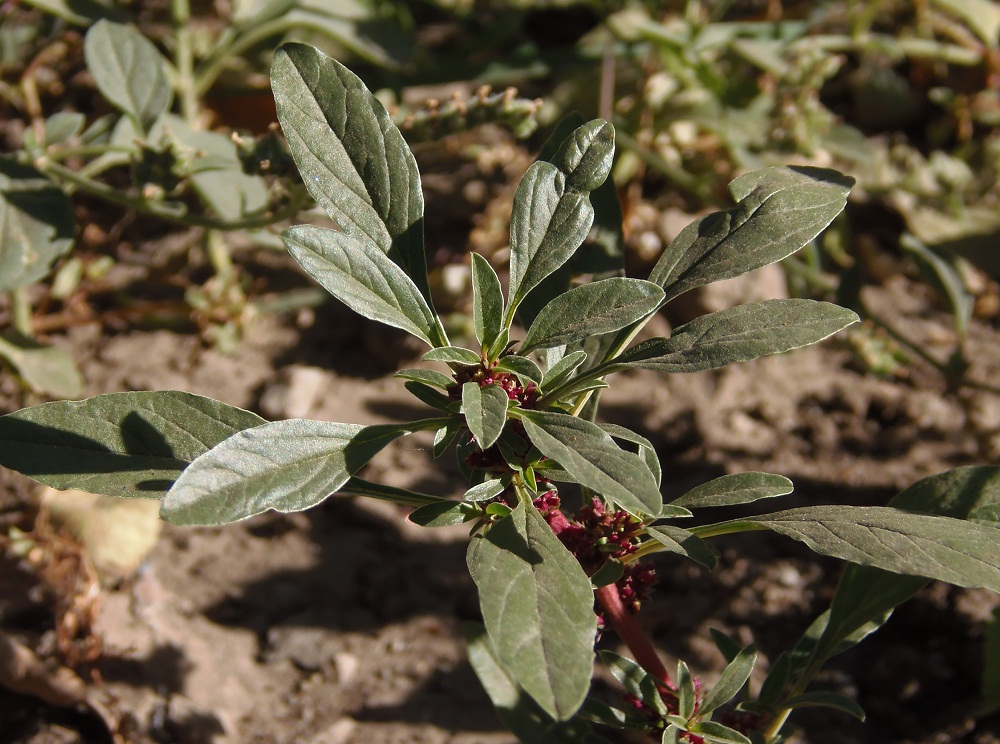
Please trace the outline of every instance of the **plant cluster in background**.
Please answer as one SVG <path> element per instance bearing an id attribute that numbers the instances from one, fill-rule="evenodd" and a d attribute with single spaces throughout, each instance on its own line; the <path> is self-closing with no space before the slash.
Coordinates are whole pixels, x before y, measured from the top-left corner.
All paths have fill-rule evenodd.
<path id="1" fill-rule="evenodd" d="M 58 397 L 78 396 L 84 384 L 72 360 L 58 348 L 37 343 L 32 315 L 36 305 L 66 302 L 87 280 L 98 281 L 114 266 L 114 238 L 121 213 L 175 230 L 194 229 L 189 250 L 207 255 L 212 276 L 187 286 L 182 314 L 192 316 L 212 343 L 231 349 L 257 308 L 248 295 L 249 281 L 232 257 L 233 240 L 280 247 L 274 226 L 313 206 L 289 157 L 284 141 L 268 127 L 274 115 L 264 70 L 273 44 L 291 32 L 390 70 L 404 65 L 411 49 L 403 17 L 364 3 L 237 3 L 226 12 L 193 17 L 188 0 L 177 0 L 162 7 L 139 3 L 8 2 L 0 24 L 0 105 L 6 121 L 2 135 L 11 153 L 0 158 L 0 222 L 4 227 L 0 256 L 0 296 L 5 296 L 9 331 L 0 338 L 0 360 L 32 389 Z M 523 137 L 534 131 L 539 103 L 482 86 L 470 98 L 457 94 L 445 101 L 397 110 L 402 129 L 414 140 L 433 139 L 491 121 Z M 154 314 L 163 307 L 132 297 L 136 315 Z M 42 296 L 31 288 L 55 268 L 56 272 Z M 73 251 L 80 241 L 89 250 Z"/>
<path id="2" fill-rule="evenodd" d="M 618 91 L 615 121 L 627 151 L 618 177 L 647 170 L 703 203 L 717 202 L 723 186 L 735 173 L 784 162 L 839 167 L 858 178 L 851 211 L 821 243 L 784 262 L 792 291 L 803 296 L 835 290 L 840 302 L 858 311 L 867 322 L 852 332 L 855 345 L 873 371 L 896 373 L 905 355 L 922 356 L 958 385 L 966 384 L 965 332 L 972 311 L 989 318 L 998 313 L 996 281 L 1000 277 L 994 249 L 1000 226 L 1000 9 L 991 1 L 902 3 L 887 1 L 870 3 L 824 2 L 788 8 L 769 4 L 768 17 L 739 18 L 739 6 L 689 2 L 681 13 L 665 14 L 634 5 L 607 18 L 601 31 L 614 41 Z M 944 358 L 928 353 L 919 340 L 900 337 L 890 322 L 865 304 L 860 288 L 906 270 L 903 255 L 953 310 L 956 334 L 951 353 Z"/>
<path id="3" fill-rule="evenodd" d="M 347 68 L 305 44 L 285 44 L 276 53 L 272 73 L 278 116 L 306 188 L 339 230 L 299 224 L 281 233 L 289 252 L 324 289 L 364 317 L 404 330 L 428 346 L 423 365 L 396 375 L 432 415 L 412 422 L 366 426 L 301 419 L 268 422 L 247 411 L 184 392 L 119 393 L 31 407 L 0 418 L 0 462 L 55 488 L 75 487 L 106 495 L 160 499 L 163 519 L 181 525 L 225 525 L 269 510 L 300 512 L 335 494 L 380 498 L 414 508 L 409 519 L 427 527 L 468 523 L 472 534 L 466 562 L 479 593 L 483 625 L 468 628 L 470 660 L 505 724 L 524 742 L 608 742 L 601 732 L 626 729 L 666 744 L 780 742 L 792 731 L 787 717 L 800 707 L 826 706 L 864 717 L 853 699 L 810 687 L 826 660 L 861 641 L 930 579 L 1000 590 L 1000 557 L 996 553 L 1000 471 L 993 467 L 966 468 L 926 479 L 897 495 L 889 507 L 811 506 L 682 527 L 700 508 L 743 505 L 791 492 L 787 478 L 767 473 L 728 474 L 663 502 L 674 486 L 647 438 L 624 427 L 597 422 L 600 394 L 614 374 L 638 368 L 676 374 L 716 368 L 816 343 L 857 321 L 854 312 L 831 303 L 797 297 L 746 304 L 698 317 L 668 335 L 634 343 L 639 330 L 666 304 L 692 290 L 780 261 L 810 242 L 843 210 L 852 181 L 833 169 L 774 167 L 742 175 L 729 185 L 735 207 L 701 217 L 683 230 L 644 280 L 622 276 L 617 202 L 604 198 L 614 153 L 614 129 L 606 120 L 566 124 L 525 174 L 515 193 L 511 219 L 509 280 L 505 289 L 489 260 L 472 255 L 474 343 L 453 346 L 430 296 L 423 236 L 423 195 L 415 159 L 382 105 Z M 656 582 L 649 556 L 666 551 L 712 568 L 718 558 L 709 538 L 768 529 L 850 563 L 828 610 L 771 666 L 762 687 L 748 685 L 757 652 L 719 633 L 714 640 L 729 664 L 712 687 L 694 678 L 683 660 L 670 673 L 635 620 Z M 432 456 L 454 455 L 470 486 L 458 500 L 372 483 L 356 475 L 389 442 L 424 431 L 433 435 Z M 614 696 L 590 690 L 598 658 L 620 685 Z M 615 631 L 634 659 L 594 648 L 599 632 Z"/>

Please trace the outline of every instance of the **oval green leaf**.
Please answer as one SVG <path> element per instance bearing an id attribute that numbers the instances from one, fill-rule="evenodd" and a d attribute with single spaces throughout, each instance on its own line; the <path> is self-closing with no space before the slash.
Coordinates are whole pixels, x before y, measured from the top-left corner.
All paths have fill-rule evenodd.
<path id="1" fill-rule="evenodd" d="M 161 498 L 189 464 L 212 447 L 239 432 L 266 423 L 258 415 L 208 398 L 179 391 L 116 393 L 89 398 L 80 402 L 62 401 L 43 404 L 0 417 L 0 464 L 57 489 L 76 488 L 107 496 Z"/>
<path id="2" fill-rule="evenodd" d="M 55 260 L 71 249 L 76 225 L 72 206 L 64 192 L 40 172 L 9 157 L 0 157 L 0 294 L 32 283 L 46 276 Z"/>
<path id="3" fill-rule="evenodd" d="M 147 132 L 158 117 L 169 109 L 172 98 L 172 90 L 167 76 L 163 58 L 155 46 L 135 28 L 107 20 L 100 20 L 90 28 L 85 38 L 84 51 L 87 64 L 96 85 L 104 97 L 119 109 L 133 118 L 143 132 Z"/>
<path id="4" fill-rule="evenodd" d="M 489 350 L 500 335 L 503 328 L 504 302 L 502 286 L 496 273 L 489 262 L 479 254 L 473 253 L 471 259 L 472 263 L 473 319 L 476 338 L 484 349 Z"/>
<path id="5" fill-rule="evenodd" d="M 685 556 L 710 569 L 714 568 L 717 562 L 718 554 L 709 544 L 688 530 L 672 525 L 659 525 L 646 527 L 646 533 L 664 547 L 666 551 Z M 665 508 L 673 507 L 673 504 L 668 504 Z"/>
<path id="6" fill-rule="evenodd" d="M 161 510 L 162 519 L 175 524 L 196 525 L 223 524 L 245 519 L 268 510 L 283 512 L 301 511 L 316 505 L 335 492 L 379 451 L 396 438 L 421 428 L 390 425 L 368 426 L 296 419 L 266 424 L 240 432 L 200 456 L 184 471 L 164 498 Z"/>
<path id="7" fill-rule="evenodd" d="M 561 467 L 582 484 L 607 497 L 632 514 L 659 516 L 663 507 L 662 500 L 654 475 L 639 455 L 622 449 L 598 425 L 566 414 L 527 410 L 519 413 L 530 440 L 543 454 L 559 463 Z"/>
<path id="8" fill-rule="evenodd" d="M 759 499 L 775 497 L 791 493 L 794 489 L 792 482 L 786 477 L 774 474 L 759 472 L 746 472 L 722 476 L 691 489 L 679 498 L 669 503 L 691 509 L 734 505 L 750 503 Z"/>
<path id="9" fill-rule="evenodd" d="M 700 715 L 707 715 L 716 709 L 732 700 L 740 691 L 749 678 L 751 674 L 756 661 L 756 648 L 751 644 L 742 649 L 738 654 L 726 667 L 715 686 L 703 697 L 698 709 Z"/>
<path id="10" fill-rule="evenodd" d="M 477 586 L 485 626 L 498 658 L 518 683 L 544 711 L 557 720 L 567 720 L 579 709 L 590 687 L 594 661 L 593 649 L 596 625 L 590 580 L 574 557 L 569 553 L 535 509 L 522 502 L 509 516 L 502 518 L 487 531 L 476 535 L 469 546 L 468 563 L 472 577 Z"/>
<path id="11" fill-rule="evenodd" d="M 495 366 L 497 370 L 513 373 L 520 379 L 522 383 L 533 382 L 537 384 L 541 382 L 543 376 L 541 371 L 535 363 L 535 362 L 528 358 L 523 356 L 509 354 L 500 358 Z"/>
<path id="12" fill-rule="evenodd" d="M 615 148 L 615 136 L 614 127 L 603 119 L 594 119 L 576 128 L 563 140 L 555 154 L 548 160 L 565 174 L 567 187 L 584 192 L 589 192 L 597 189 L 604 183 L 611 169 Z"/>
<path id="13" fill-rule="evenodd" d="M 664 296 L 663 290 L 657 285 L 643 280 L 618 277 L 613 277 L 573 288 L 550 301 L 535 318 L 520 349 L 522 355 L 533 349 L 572 343 L 589 337 L 618 330 L 648 315 L 659 306 Z"/>
<path id="14" fill-rule="evenodd" d="M 594 218 L 594 211 L 585 192 L 567 189 L 566 177 L 556 166 L 539 160 L 530 166 L 515 192 L 511 220 L 510 239 L 511 247 L 509 301 L 505 318 L 508 323 L 518 304 L 529 291 L 566 262 L 579 247 L 588 234 Z"/>
<path id="15" fill-rule="evenodd" d="M 426 527 L 442 527 L 465 523 L 479 518 L 481 514 L 479 510 L 467 503 L 448 501 L 440 501 L 431 504 L 427 504 L 419 507 L 409 514 L 408 519 L 415 524 Z"/>
<path id="16" fill-rule="evenodd" d="M 474 365 L 482 364 L 481 356 L 474 351 L 462 347 L 446 346 L 433 349 L 422 356 L 423 361 L 437 361 L 451 364 Z"/>
<path id="17" fill-rule="evenodd" d="M 455 384 L 455 380 L 447 375 L 439 371 L 419 368 L 410 368 L 397 371 L 394 376 L 404 380 L 420 382 L 428 385 L 446 390 Z"/>
<path id="18" fill-rule="evenodd" d="M 844 208 L 853 180 L 833 170 L 810 167 L 775 167 L 743 175 L 730 183 L 730 191 L 738 203 L 732 209 L 706 216 L 687 226 L 669 246 L 656 264 L 648 279 L 666 289 L 666 302 L 689 290 L 712 282 L 734 277 L 785 258 L 816 237 Z"/>
<path id="19" fill-rule="evenodd" d="M 891 507 L 861 507 L 830 505 L 794 509 L 691 529 L 696 534 L 731 532 L 749 529 L 768 529 L 805 543 L 815 552 L 905 575 L 936 579 L 968 588 L 979 587 L 1000 591 L 1000 553 L 997 549 L 998 530 L 994 527 L 948 517 L 914 513 Z"/>
<path id="20" fill-rule="evenodd" d="M 436 317 L 416 286 L 402 269 L 370 242 L 356 239 L 347 234 L 308 225 L 299 225 L 283 231 L 282 238 L 291 254 L 305 270 L 328 291 L 362 316 L 405 330 L 433 347 L 439 337 Z"/>
<path id="21" fill-rule="evenodd" d="M 704 316 L 678 328 L 669 339 L 657 338 L 638 344 L 609 365 L 609 369 L 642 368 L 668 373 L 703 371 L 815 344 L 859 320 L 854 312 L 834 304 L 804 299 L 780 299 L 738 306 Z"/>
<path id="22" fill-rule="evenodd" d="M 507 394 L 499 385 L 493 384 L 481 386 L 476 382 L 468 382 L 462 385 L 462 406 L 467 426 L 474 437 L 480 449 L 485 450 L 492 446 L 500 436 L 506 423 L 509 398 Z"/>
<path id="23" fill-rule="evenodd" d="M 341 64 L 308 45 L 290 42 L 277 49 L 272 63 L 271 76 L 278 117 L 293 156 L 309 193 L 339 226 L 358 241 L 371 241 L 403 269 L 430 305 L 423 241 L 423 198 L 416 161 L 388 113 L 359 78 Z"/>
<path id="24" fill-rule="evenodd" d="M 18 336 L 0 334 L 0 359 L 6 361 L 32 390 L 46 393 L 57 398 L 72 398 L 80 395 L 83 389 L 84 382 L 81 374 L 73 358 L 65 349 L 55 346 L 44 346 L 33 340 Z"/>

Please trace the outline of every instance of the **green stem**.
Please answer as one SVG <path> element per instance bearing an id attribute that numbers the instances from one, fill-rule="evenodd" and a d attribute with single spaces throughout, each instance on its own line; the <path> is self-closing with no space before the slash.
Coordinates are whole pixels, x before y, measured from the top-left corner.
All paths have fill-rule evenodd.
<path id="1" fill-rule="evenodd" d="M 12 312 L 12 324 L 15 330 L 24 337 L 30 338 L 34 338 L 34 333 L 31 304 L 26 287 L 17 287 L 10 292 Z"/>
<path id="2" fill-rule="evenodd" d="M 794 256 L 785 259 L 780 262 L 782 267 L 791 274 L 803 280 L 812 288 L 820 292 L 829 293 L 836 292 L 837 285 L 822 275 L 822 273 Z"/>
<path id="3" fill-rule="evenodd" d="M 190 213 L 184 205 L 173 207 L 121 192 L 107 185 L 89 178 L 76 171 L 41 157 L 35 163 L 37 168 L 48 175 L 69 183 L 84 192 L 123 206 L 153 215 L 165 220 L 185 225 L 217 230 L 228 231 L 262 228 L 292 217 L 300 211 L 306 200 L 305 195 L 294 196 L 287 205 L 277 211 L 230 221 Z"/>
<path id="4" fill-rule="evenodd" d="M 384 485 L 370 482 L 359 478 L 352 477 L 347 483 L 338 490 L 338 495 L 361 496 L 388 501 L 407 506 L 416 507 L 447 500 L 439 497 Z"/>
<path id="5" fill-rule="evenodd" d="M 177 73 L 176 85 L 180 101 L 182 116 L 189 125 L 196 128 L 199 110 L 198 97 L 194 75 L 194 59 L 189 26 L 191 18 L 189 0 L 170 0 L 175 33 L 175 66 Z"/>
<path id="6" fill-rule="evenodd" d="M 291 19 L 283 17 L 253 26 L 249 26 L 228 43 L 219 46 L 202 66 L 194 77 L 194 91 L 197 96 L 204 96 L 212 87 L 231 60 L 244 52 L 269 38 L 285 33 L 295 25 Z"/>
<path id="7" fill-rule="evenodd" d="M 775 740 L 788 718 L 791 712 L 791 708 L 784 708 L 775 716 L 764 733 L 765 744 L 769 744 Z"/>
<path id="8" fill-rule="evenodd" d="M 738 522 L 725 522 L 718 524 L 687 528 L 692 533 L 701 539 L 745 532 L 768 530 L 765 526 Z M 650 555 L 668 551 L 667 547 L 655 540 L 650 539 L 642 543 L 640 547 L 633 553 L 623 557 L 620 561 L 624 564 L 630 564 Z"/>
<path id="9" fill-rule="evenodd" d="M 235 271 L 230 252 L 220 232 L 212 229 L 206 236 L 206 240 L 208 256 L 217 277 L 222 284 L 228 284 L 232 279 Z"/>
<path id="10" fill-rule="evenodd" d="M 46 153 L 46 156 L 53 161 L 60 161 L 75 157 L 90 157 L 103 155 L 107 153 L 121 153 L 126 154 L 132 152 L 134 148 L 122 145 L 90 145 L 84 146 L 51 150 Z"/>

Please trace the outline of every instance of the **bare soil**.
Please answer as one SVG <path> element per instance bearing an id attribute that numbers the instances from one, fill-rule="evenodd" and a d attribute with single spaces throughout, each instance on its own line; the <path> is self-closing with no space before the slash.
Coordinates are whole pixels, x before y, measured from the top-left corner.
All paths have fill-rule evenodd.
<path id="1" fill-rule="evenodd" d="M 124 741 L 272 744 L 506 744 L 514 739 L 503 730 L 465 659 L 460 626 L 478 615 L 477 599 L 465 568 L 466 529 L 424 530 L 407 522 L 405 510 L 383 503 L 335 498 L 304 514 L 263 516 L 225 528 L 183 529 L 166 525 L 141 568 L 99 589 L 66 567 L 55 571 L 52 555 L 73 555 L 63 538 L 38 526 L 36 489 L 19 475 L 0 476 L 0 525 L 34 531 L 36 551 L 23 553 L 8 539 L 0 564 L 0 629 L 44 660 L 77 668 L 104 712 L 45 703 L 46 695 L 18 694 L 0 687 L 0 742 L 27 744 Z M 667 499 L 720 474 L 761 469 L 792 477 L 797 490 L 764 509 L 823 503 L 883 504 L 897 491 L 925 475 L 994 459 L 1000 446 L 1000 399 L 985 392 L 947 390 L 934 371 L 915 360 L 906 377 L 880 378 L 865 372 L 845 342 L 835 342 L 714 372 L 666 378 L 648 373 L 623 374 L 603 400 L 603 418 L 633 427 L 656 443 L 663 461 Z M 368 424 L 413 415 L 419 406 L 390 374 L 398 363 L 413 364 L 413 350 L 403 339 L 332 304 L 295 315 L 257 317 L 234 353 L 223 355 L 190 331 L 84 324 L 52 337 L 79 361 L 91 394 L 123 390 L 180 389 L 211 396 L 274 418 L 299 416 Z M 864 726 L 839 713 L 807 711 L 797 716 L 800 744 L 1000 742 L 1000 720 L 973 718 L 982 663 L 984 626 L 998 603 L 995 594 L 933 584 L 897 611 L 884 630 L 834 663 L 821 684 L 856 696 L 870 717 Z M 713 573 L 670 556 L 658 561 L 659 586 L 640 616 L 667 659 L 681 657 L 710 682 L 723 665 L 707 631 L 714 626 L 759 646 L 766 662 L 792 643 L 829 601 L 840 567 L 777 535 L 757 533 L 718 541 L 723 557 Z M 870 292 L 906 332 L 942 355 L 951 341 L 950 322 L 925 287 L 900 274 Z M 407 439 L 378 456 L 363 477 L 435 493 L 460 494 L 457 473 L 433 466 L 426 439 Z M 1000 334 L 991 322 L 975 321 L 971 334 L 972 379 L 995 382 L 1000 365 Z M 60 649 L 56 623 L 83 586 L 91 593 L 78 610 L 76 642 Z M 490 245 L 493 226 L 482 221 L 440 233 L 471 235 L 470 244 Z M 499 176 L 496 183 L 461 191 L 473 207 L 508 188 Z M 776 279 L 765 273 L 724 290 L 751 294 Z M 28 402 L 7 380 L 0 387 L 5 412 Z M 293 274 L 267 255 L 253 269 L 264 277 Z M 87 637 L 104 644 L 88 658 L 66 658 Z M 137 243 L 136 254 L 170 253 L 161 242 Z M 425 181 L 447 199 L 449 183 L 431 174 Z M 717 294 L 699 298 L 705 303 L 729 301 Z M 486 210 L 502 225 L 502 208 Z M 460 239 L 446 253 L 466 250 Z"/>

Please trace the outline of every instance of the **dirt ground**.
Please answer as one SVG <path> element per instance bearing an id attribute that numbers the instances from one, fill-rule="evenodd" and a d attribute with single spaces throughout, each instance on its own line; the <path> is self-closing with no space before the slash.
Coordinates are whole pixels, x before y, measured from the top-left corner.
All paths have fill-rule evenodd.
<path id="1" fill-rule="evenodd" d="M 225 528 L 183 529 L 164 525 L 151 553 L 138 569 L 102 588 L 88 582 L 80 638 L 101 639 L 101 650 L 81 650 L 77 665 L 101 711 L 51 705 L 38 696 L 0 690 L 0 743 L 35 744 L 110 742 L 109 720 L 126 742 L 286 744 L 506 744 L 514 739 L 502 729 L 465 659 L 460 626 L 478 615 L 477 600 L 465 567 L 466 528 L 426 530 L 407 523 L 405 511 L 388 504 L 335 497 L 305 514 L 267 515 Z M 662 458 L 667 499 L 722 473 L 762 470 L 784 474 L 796 482 L 795 494 L 770 503 L 764 509 L 823 503 L 881 504 L 916 479 L 954 467 L 994 460 L 1000 448 L 1000 398 L 977 391 L 948 392 L 934 371 L 915 362 L 905 377 L 880 378 L 865 372 L 844 340 L 718 371 L 666 378 L 644 373 L 622 375 L 603 399 L 603 418 L 632 427 L 655 442 Z M 297 314 L 256 317 L 234 354 L 219 353 L 192 332 L 83 324 L 51 337 L 81 364 L 89 395 L 120 390 L 179 389 L 202 394 L 276 418 L 307 417 L 369 424 L 418 413 L 418 405 L 391 375 L 397 363 L 413 364 L 413 349 L 400 338 L 331 304 Z M 819 683 L 857 697 L 869 716 L 866 725 L 824 710 L 797 715 L 799 744 L 1000 742 L 999 717 L 974 720 L 986 622 L 999 601 L 995 594 L 932 584 L 894 614 L 884 630 L 835 662 Z M 723 557 L 713 573 L 669 555 L 658 561 L 659 588 L 640 616 L 667 659 L 681 657 L 710 682 L 723 666 L 707 632 L 714 626 L 759 646 L 766 665 L 827 607 L 840 567 L 777 535 L 757 533 L 715 542 Z M 81 597 L 81 577 L 65 578 L 74 552 L 64 539 L 44 530 L 32 533 L 49 554 L 18 552 L 8 539 L 0 565 L 0 628 L 44 659 L 66 663 L 54 629 L 68 597 Z M 870 303 L 890 309 L 904 331 L 945 353 L 952 325 L 923 286 L 900 274 L 870 291 Z M 363 477 L 434 493 L 461 493 L 456 472 L 432 468 L 428 441 L 409 437 L 378 456 Z M 36 489 L 18 475 L 0 473 L 0 528 L 38 529 Z M 782 291 L 781 271 L 773 270 L 703 293 L 698 300 L 708 309 Z M 1000 368 L 1000 334 L 993 323 L 976 321 L 971 332 L 972 379 L 996 382 Z M 7 412 L 26 402 L 9 380 L 0 383 L 0 403 Z M 254 270 L 291 272 L 268 253 Z M 478 222 L 472 239 L 489 243 L 490 223 Z M 155 254 L 170 237 L 136 248 Z M 482 202 L 486 197 L 466 187 L 462 199 Z M 64 561 L 60 575 L 51 556 L 61 550 Z M 432 173 L 425 180 L 430 191 L 443 181 Z"/>

